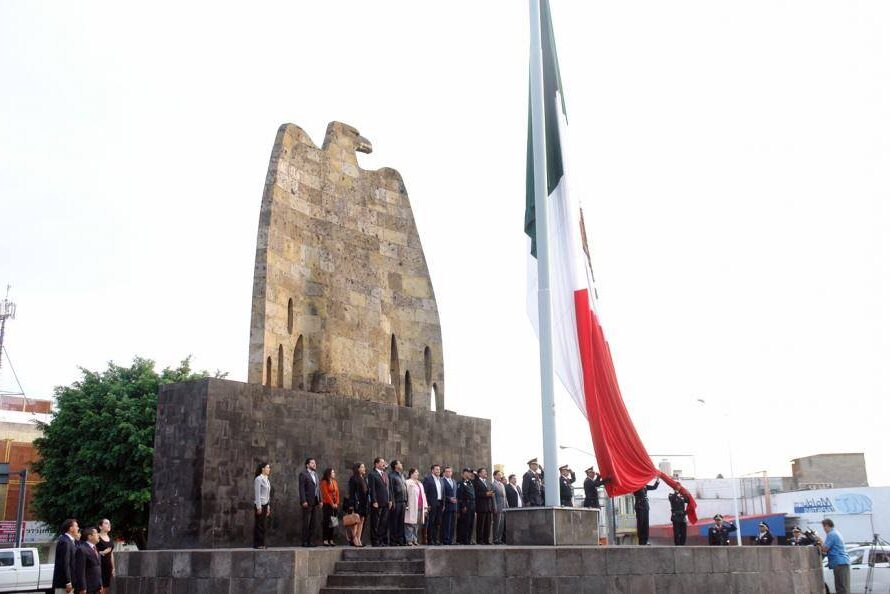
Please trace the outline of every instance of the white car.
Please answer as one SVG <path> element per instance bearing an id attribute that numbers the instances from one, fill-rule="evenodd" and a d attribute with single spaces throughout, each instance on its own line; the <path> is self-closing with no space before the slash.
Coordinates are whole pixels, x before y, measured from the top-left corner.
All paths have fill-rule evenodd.
<path id="1" fill-rule="evenodd" d="M 890 547 L 873 546 L 869 545 L 851 547 L 846 551 L 850 558 L 851 594 L 890 594 Z M 835 594 L 833 571 L 827 568 L 827 560 L 823 560 L 823 573 L 826 591 L 831 594 Z M 870 588 L 866 590 L 868 575 L 871 563 L 873 564 Z"/>

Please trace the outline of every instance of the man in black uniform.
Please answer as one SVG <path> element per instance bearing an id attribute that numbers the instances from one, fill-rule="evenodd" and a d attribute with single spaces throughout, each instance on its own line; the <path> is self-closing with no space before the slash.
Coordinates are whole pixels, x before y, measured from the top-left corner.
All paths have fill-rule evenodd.
<path id="1" fill-rule="evenodd" d="M 566 507 L 573 507 L 573 493 L 574 495 L 573 485 L 576 479 L 575 473 L 570 469 L 569 465 L 560 466 L 560 505 Z"/>
<path id="2" fill-rule="evenodd" d="M 544 493 L 543 482 L 538 473 L 538 458 L 534 458 L 528 461 L 529 470 L 524 474 L 522 485 L 523 507 L 544 506 Z"/>
<path id="3" fill-rule="evenodd" d="M 467 468 L 463 468 L 463 480 L 458 484 L 457 491 L 457 496 L 459 509 L 458 528 L 458 544 L 466 545 L 470 544 L 471 536 L 475 514 L 475 489 L 472 481 L 473 475 L 472 469 Z"/>
<path id="4" fill-rule="evenodd" d="M 602 478 L 597 471 L 590 467 L 585 472 L 587 476 L 584 482 L 584 486 L 585 498 L 583 503 L 583 507 L 588 508 L 600 508 L 598 492 L 598 488 L 609 482 L 609 479 Z"/>
<path id="5" fill-rule="evenodd" d="M 736 526 L 731 523 L 724 523 L 722 514 L 716 514 L 714 517 L 715 526 L 710 527 L 708 531 L 708 540 L 710 546 L 728 546 L 730 543 L 729 534 L 736 531 Z"/>
<path id="6" fill-rule="evenodd" d="M 794 526 L 791 537 L 787 542 L 788 545 L 793 546 L 811 546 L 816 544 L 816 540 L 813 533 L 809 530 L 804 533 L 802 533 L 799 526 Z"/>
<path id="7" fill-rule="evenodd" d="M 638 490 L 634 492 L 634 505 L 636 518 L 638 541 L 639 545 L 647 545 L 649 536 L 649 508 L 648 491 L 657 489 L 660 484 L 660 479 L 656 479 L 655 485 L 645 485 Z"/>
<path id="8" fill-rule="evenodd" d="M 772 544 L 774 539 L 769 529 L 768 525 L 764 522 L 760 522 L 758 526 L 759 528 L 759 534 L 755 537 L 754 544 L 762 546 L 767 546 Z"/>
<path id="9" fill-rule="evenodd" d="M 678 546 L 682 546 L 686 544 L 686 505 L 689 501 L 680 491 L 680 483 L 678 483 L 673 492 L 667 497 L 671 504 L 671 523 L 674 527 L 674 544 Z"/>

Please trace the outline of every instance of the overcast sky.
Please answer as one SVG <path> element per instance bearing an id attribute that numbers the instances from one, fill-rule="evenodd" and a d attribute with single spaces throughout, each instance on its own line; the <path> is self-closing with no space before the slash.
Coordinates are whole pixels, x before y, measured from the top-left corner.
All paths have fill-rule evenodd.
<path id="1" fill-rule="evenodd" d="M 373 142 L 374 154 L 359 157 L 363 168 L 395 167 L 406 182 L 436 291 L 445 341 L 446 407 L 459 413 L 492 418 L 494 461 L 516 471 L 541 450 L 537 344 L 525 314 L 525 238 L 522 232 L 525 176 L 528 23 L 527 2 L 296 2 L 222 6 L 218 3 L 51 3 L 5 1 L 0 9 L 0 282 L 12 284 L 20 315 L 8 325 L 7 346 L 26 393 L 39 398 L 78 378 L 77 365 L 93 369 L 141 355 L 168 366 L 191 353 L 195 365 L 245 380 L 258 208 L 272 143 L 281 122 L 301 125 L 319 145 L 329 120 L 348 122 Z M 699 1 L 579 2 L 553 0 L 553 14 L 569 120 L 570 185 L 583 204 L 605 328 L 627 405 L 650 454 L 692 454 L 697 475 L 729 474 L 727 436 L 732 444 L 736 473 L 790 474 L 790 458 L 824 452 L 865 451 L 871 484 L 890 484 L 888 439 L 890 223 L 890 3 L 806 0 L 731 2 Z M 592 448 L 586 423 L 565 394 L 558 394 L 559 442 L 585 451 Z M 593 461 L 572 449 L 563 460 L 582 470 Z M 675 462 L 688 473 L 693 459 Z M 11 384 L 6 364 L 0 383 Z"/>

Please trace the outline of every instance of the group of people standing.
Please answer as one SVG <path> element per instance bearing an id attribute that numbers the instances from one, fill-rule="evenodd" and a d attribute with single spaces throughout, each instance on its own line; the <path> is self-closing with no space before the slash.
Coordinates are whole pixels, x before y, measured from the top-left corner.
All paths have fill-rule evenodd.
<path id="1" fill-rule="evenodd" d="M 400 460 L 387 461 L 378 456 L 369 470 L 363 462 L 354 463 L 345 493 L 341 493 L 334 468 L 326 468 L 319 478 L 315 458 L 308 458 L 298 480 L 299 501 L 302 509 L 302 547 L 318 546 L 311 537 L 319 512 L 321 516 L 323 546 L 335 546 L 335 532 L 342 524 L 348 545 L 361 547 L 366 524 L 372 546 L 411 546 L 419 544 L 422 538 L 427 545 L 480 544 L 506 544 L 505 510 L 511 507 L 544 506 L 543 471 L 536 459 L 532 459 L 520 485 L 515 474 L 507 476 L 498 469 L 489 477 L 488 468 L 462 468 L 458 477 L 453 466 L 433 464 L 421 481 L 419 469 L 409 468 L 406 473 Z M 272 488 L 270 481 L 271 466 L 264 461 L 257 467 L 253 502 L 255 511 L 254 548 L 265 548 L 265 537 L 271 510 Z M 606 482 L 590 467 L 585 485 L 585 507 L 599 507 L 598 487 Z M 560 469 L 561 495 L 575 481 L 574 473 L 566 465 Z M 572 505 L 570 493 L 567 501 L 561 496 L 563 504 Z"/>
<path id="2" fill-rule="evenodd" d="M 109 519 L 104 519 L 95 527 L 80 529 L 77 519 L 67 519 L 62 526 L 61 535 L 58 539 L 56 547 L 52 585 L 56 594 L 103 594 L 108 591 L 114 574 L 113 541 L 110 535 L 111 525 Z"/>

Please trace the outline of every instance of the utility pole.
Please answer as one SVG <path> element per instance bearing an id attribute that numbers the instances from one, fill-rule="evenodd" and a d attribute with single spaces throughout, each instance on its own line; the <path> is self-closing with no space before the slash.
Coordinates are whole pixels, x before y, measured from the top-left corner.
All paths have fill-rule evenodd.
<path id="1" fill-rule="evenodd" d="M 17 509 L 16 528 L 15 547 L 18 548 L 22 546 L 23 536 L 23 527 L 25 503 L 27 478 L 29 470 L 25 469 L 18 472 L 20 482 L 19 489 L 19 496 Z"/>
<path id="2" fill-rule="evenodd" d="M 14 303 L 9 300 L 9 292 L 11 288 L 11 285 L 7 285 L 6 295 L 4 299 L 0 304 L 0 368 L 2 368 L 2 357 L 4 350 L 4 341 L 6 321 L 8 319 L 14 319 L 16 307 Z"/>

